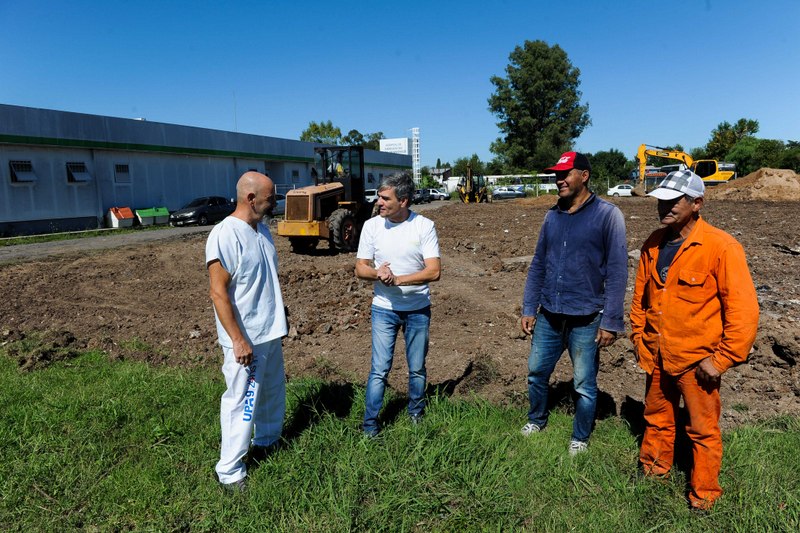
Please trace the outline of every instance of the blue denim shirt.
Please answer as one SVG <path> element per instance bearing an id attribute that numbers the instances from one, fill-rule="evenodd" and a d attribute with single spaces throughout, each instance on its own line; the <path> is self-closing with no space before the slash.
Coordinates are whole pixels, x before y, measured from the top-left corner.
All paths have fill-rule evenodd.
<path id="1" fill-rule="evenodd" d="M 535 316 L 540 306 L 553 313 L 572 315 L 589 315 L 602 310 L 601 328 L 609 331 L 624 332 L 623 314 L 628 272 L 627 265 L 627 246 L 624 216 L 616 206 L 593 195 L 573 214 L 562 210 L 556 205 L 547 212 L 540 233 L 534 256 L 528 274 L 523 299 L 522 316 Z"/>

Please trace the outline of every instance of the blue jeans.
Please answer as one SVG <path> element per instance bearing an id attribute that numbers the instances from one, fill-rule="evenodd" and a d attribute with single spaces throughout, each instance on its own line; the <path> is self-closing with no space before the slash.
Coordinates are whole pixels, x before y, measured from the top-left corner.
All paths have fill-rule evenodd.
<path id="1" fill-rule="evenodd" d="M 551 313 L 543 309 L 538 314 L 534 329 L 530 354 L 528 362 L 528 386 L 530 407 L 528 420 L 543 429 L 546 425 L 549 413 L 547 409 L 549 379 L 566 346 L 572 361 L 574 389 L 577 395 L 572 439 L 585 442 L 589 439 L 594 421 L 597 399 L 598 347 L 595 341 L 602 315 L 598 313 L 586 316 L 574 316 Z"/>
<path id="2" fill-rule="evenodd" d="M 402 329 L 406 346 L 406 357 L 409 369 L 408 397 L 409 395 L 408 414 L 413 416 L 422 415 L 425 407 L 425 398 L 426 374 L 425 361 L 428 350 L 430 316 L 430 306 L 415 311 L 396 311 L 377 307 L 373 305 L 371 309 L 372 331 L 372 351 L 371 368 L 367 383 L 366 394 L 366 405 L 363 426 L 365 432 L 375 434 L 378 430 L 378 415 L 381 408 L 388 375 L 392 365 L 397 332 Z"/>

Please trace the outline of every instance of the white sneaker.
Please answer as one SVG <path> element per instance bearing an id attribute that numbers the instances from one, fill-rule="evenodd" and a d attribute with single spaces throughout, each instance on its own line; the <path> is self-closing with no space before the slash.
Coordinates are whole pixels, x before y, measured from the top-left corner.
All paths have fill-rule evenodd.
<path id="1" fill-rule="evenodd" d="M 588 448 L 588 443 L 580 441 L 572 440 L 569 446 L 569 456 L 575 456 L 582 453 L 586 452 Z"/>
<path id="2" fill-rule="evenodd" d="M 534 433 L 537 433 L 543 430 L 541 427 L 533 423 L 530 422 L 525 424 L 521 430 L 522 435 L 527 437 Z"/>

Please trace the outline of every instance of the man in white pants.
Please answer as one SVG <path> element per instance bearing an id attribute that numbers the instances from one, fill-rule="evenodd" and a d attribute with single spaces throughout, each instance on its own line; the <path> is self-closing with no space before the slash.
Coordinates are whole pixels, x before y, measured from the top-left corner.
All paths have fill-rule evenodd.
<path id="1" fill-rule="evenodd" d="M 280 438 L 285 410 L 285 378 L 281 340 L 287 333 L 287 321 L 278 278 L 276 250 L 268 229 L 261 221 L 275 206 L 274 183 L 265 175 L 251 171 L 242 175 L 237 184 L 237 205 L 235 211 L 211 230 L 206 245 L 206 263 L 210 278 L 210 293 L 214 307 L 219 341 L 224 353 L 223 373 L 227 387 L 221 401 L 221 454 L 215 470 L 223 487 L 240 490 L 245 488 L 246 467 L 243 461 L 252 441 L 254 451 L 273 445 Z"/>

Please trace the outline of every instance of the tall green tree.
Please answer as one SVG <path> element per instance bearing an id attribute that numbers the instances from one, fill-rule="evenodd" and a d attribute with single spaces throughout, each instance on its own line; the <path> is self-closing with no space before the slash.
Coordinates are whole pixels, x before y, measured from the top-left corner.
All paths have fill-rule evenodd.
<path id="1" fill-rule="evenodd" d="M 385 138 L 383 132 L 379 132 L 362 134 L 358 129 L 350 129 L 347 134 L 343 136 L 340 128 L 333 125 L 329 119 L 327 122 L 310 122 L 308 127 L 300 134 L 300 141 L 315 142 L 336 145 L 355 145 L 374 150 L 379 150 L 379 141 Z"/>
<path id="2" fill-rule="evenodd" d="M 357 130 L 354 129 L 349 131 L 347 135 L 342 138 L 342 144 L 347 145 L 362 145 L 365 141 L 364 136 Z"/>
<path id="3" fill-rule="evenodd" d="M 727 160 L 736 163 L 738 176 L 744 176 L 763 167 L 791 169 L 796 171 L 800 170 L 800 147 L 794 146 L 791 140 L 789 145 L 780 140 L 766 139 L 759 139 L 748 136 L 737 142 L 727 155 Z"/>
<path id="4" fill-rule="evenodd" d="M 607 151 L 600 151 L 594 154 L 590 154 L 589 159 L 592 166 L 592 180 L 598 182 L 603 188 L 608 183 L 612 185 L 620 181 L 626 180 L 634 166 L 621 151 L 615 149 L 611 149 Z"/>
<path id="5" fill-rule="evenodd" d="M 466 176 L 467 172 L 467 166 L 471 164 L 473 175 L 481 175 L 485 174 L 485 165 L 475 153 L 470 158 L 462 157 L 456 159 L 452 167 L 451 176 Z"/>
<path id="6" fill-rule="evenodd" d="M 379 141 L 382 139 L 385 139 L 383 132 L 379 132 L 371 133 L 367 134 L 363 143 L 362 144 L 365 148 L 375 150 L 380 150 L 380 145 Z"/>
<path id="7" fill-rule="evenodd" d="M 543 41 L 527 41 L 513 50 L 510 55 L 505 77 L 492 76 L 490 80 L 497 90 L 488 100 L 490 111 L 497 116 L 501 135 L 491 146 L 491 150 L 501 159 L 508 170 L 540 170 L 552 164 L 562 152 L 567 151 L 574 141 L 591 122 L 588 113 L 588 105 L 580 105 L 581 93 L 578 89 L 580 70 L 572 65 L 565 51 L 557 45 L 551 47 Z"/>
<path id="8" fill-rule="evenodd" d="M 719 124 L 711 133 L 711 137 L 705 148 L 704 153 L 705 158 L 722 160 L 726 158 L 728 154 L 739 141 L 745 138 L 754 136 L 759 131 L 759 124 L 757 120 L 741 118 L 733 125 L 726 121 Z"/>
<path id="9" fill-rule="evenodd" d="M 792 140 L 787 140 L 785 149 L 780 158 L 779 168 L 794 170 L 796 173 L 800 173 L 800 143 Z"/>
<path id="10" fill-rule="evenodd" d="M 499 157 L 495 157 L 490 161 L 486 164 L 485 170 L 487 175 L 500 175 L 510 173 L 514 172 L 507 172 L 505 167 L 503 163 Z"/>
<path id="11" fill-rule="evenodd" d="M 336 145 L 340 144 L 342 140 L 342 134 L 340 128 L 333 126 L 332 121 L 328 120 L 327 122 L 322 122 L 318 123 L 314 121 L 310 122 L 308 127 L 301 134 L 299 140 L 309 142 L 315 142 Z"/>

